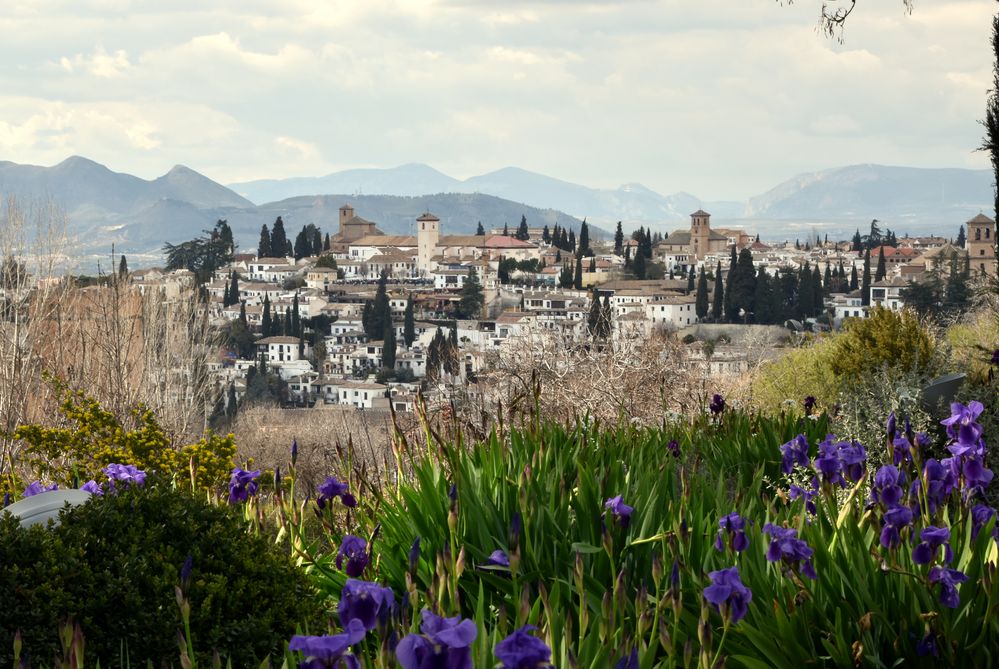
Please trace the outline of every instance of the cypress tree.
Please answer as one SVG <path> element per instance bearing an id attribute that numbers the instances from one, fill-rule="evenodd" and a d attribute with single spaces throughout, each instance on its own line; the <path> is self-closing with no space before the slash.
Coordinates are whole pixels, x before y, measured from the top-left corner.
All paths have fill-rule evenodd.
<path id="1" fill-rule="evenodd" d="M 271 252 L 277 256 L 284 256 L 288 255 L 287 250 L 289 243 L 281 216 L 278 216 L 273 226 L 270 239 L 270 244 Z"/>
<path id="2" fill-rule="evenodd" d="M 597 271 L 596 258 L 595 256 L 590 256 L 590 259 L 588 267 L 588 273 L 594 273 Z"/>
<path id="3" fill-rule="evenodd" d="M 549 228 L 547 224 L 545 224 L 542 234 L 542 241 L 546 244 L 551 244 L 551 234 Z"/>
<path id="4" fill-rule="evenodd" d="M 588 225 L 585 218 L 581 224 L 578 245 L 578 255 L 582 256 L 591 252 L 589 245 L 589 240 Z"/>
<path id="5" fill-rule="evenodd" d="M 755 290 L 756 278 L 751 251 L 746 247 L 739 252 L 735 277 L 730 279 L 729 285 L 733 293 L 733 308 L 735 316 L 739 317 L 740 310 L 748 314 L 755 313 Z"/>
<path id="6" fill-rule="evenodd" d="M 884 248 L 883 246 L 879 248 L 879 254 L 875 276 L 875 281 L 879 281 L 886 278 L 886 260 L 884 254 Z"/>
<path id="7" fill-rule="evenodd" d="M 241 301 L 239 283 L 239 275 L 235 271 L 232 273 L 230 293 L 230 304 L 235 304 Z"/>
<path id="8" fill-rule="evenodd" d="M 849 288 L 850 292 L 855 291 L 859 288 L 858 275 L 856 266 L 852 265 L 850 278 L 849 283 Z"/>
<path id="9" fill-rule="evenodd" d="M 698 278 L 696 292 L 695 311 L 698 319 L 701 320 L 707 316 L 709 310 L 708 297 L 708 287 L 707 278 L 703 266 L 702 267 Z"/>
<path id="10" fill-rule="evenodd" d="M 596 337 L 601 314 L 601 306 L 599 297 L 594 289 L 591 293 L 591 302 L 587 320 L 587 328 L 590 335 Z"/>
<path id="11" fill-rule="evenodd" d="M 391 311 L 389 299 L 387 293 L 387 271 L 383 270 L 380 275 L 370 317 L 371 321 L 371 334 L 373 339 L 382 335 L 385 328 L 386 320 L 391 321 Z"/>
<path id="12" fill-rule="evenodd" d="M 529 241 L 529 233 L 528 226 L 526 220 L 526 216 L 522 215 L 521 221 L 518 228 L 515 238 L 522 241 Z"/>
<path id="13" fill-rule="evenodd" d="M 637 279 L 642 280 L 646 279 L 646 267 L 645 256 L 639 247 L 636 251 L 634 260 L 632 264 L 633 273 Z"/>
<path id="14" fill-rule="evenodd" d="M 262 337 L 266 338 L 272 335 L 273 328 L 269 296 L 265 295 L 262 317 L 261 330 Z"/>
<path id="15" fill-rule="evenodd" d="M 300 307 L 297 291 L 293 297 L 292 316 L 292 336 L 302 338 L 302 327 L 300 315 Z"/>
<path id="16" fill-rule="evenodd" d="M 509 236 L 509 232 L 507 223 L 504 223 L 503 234 L 503 236 Z"/>
<path id="17" fill-rule="evenodd" d="M 227 277 L 226 279 L 223 298 L 223 307 L 229 307 L 231 299 L 230 284 L 230 277 Z"/>
<path id="18" fill-rule="evenodd" d="M 624 238 L 621 221 L 618 221 L 614 238 L 614 252 L 617 256 L 622 254 Z"/>
<path id="19" fill-rule="evenodd" d="M 583 273 L 582 264 L 582 258 L 578 256 L 576 257 L 575 266 L 573 280 L 573 287 L 577 290 L 581 290 L 583 286 L 582 285 L 582 277 Z"/>
<path id="20" fill-rule="evenodd" d="M 573 266 L 568 263 L 564 263 L 559 278 L 559 283 L 562 288 L 567 288 L 573 284 Z"/>
<path id="21" fill-rule="evenodd" d="M 966 236 L 965 231 L 963 223 L 959 229 L 959 233 L 956 242 L 956 246 L 960 248 L 964 248 L 966 241 Z"/>
<path id="22" fill-rule="evenodd" d="M 773 322 L 773 316 L 770 310 L 771 303 L 770 296 L 772 289 L 769 282 L 769 277 L 762 266 L 757 270 L 754 297 L 755 310 L 754 315 L 754 322 L 762 324 L 768 324 Z"/>
<path id="23" fill-rule="evenodd" d="M 719 261 L 716 268 L 714 280 L 714 290 L 712 302 L 711 316 L 715 322 L 719 322 L 722 318 L 724 301 L 724 288 L 720 263 Z"/>
<path id="24" fill-rule="evenodd" d="M 598 325 L 599 337 L 601 339 L 606 339 L 610 336 L 612 327 L 612 312 L 609 300 L 609 294 L 605 294 L 603 300 L 601 307 L 600 318 Z"/>
<path id="25" fill-rule="evenodd" d="M 258 243 L 257 257 L 260 258 L 271 257 L 271 237 L 267 226 L 265 223 L 261 229 L 259 242 Z"/>
<path id="26" fill-rule="evenodd" d="M 577 245 L 576 238 L 574 231 L 570 230 L 568 236 L 567 242 L 567 246 L 566 250 L 575 253 L 577 249 Z"/>
<path id="27" fill-rule="evenodd" d="M 394 372 L 396 360 L 397 347 L 395 327 L 390 318 L 385 324 L 383 335 L 383 343 L 382 364 L 383 368 Z"/>
<path id="28" fill-rule="evenodd" d="M 403 335 L 404 341 L 406 348 L 411 347 L 416 335 L 415 330 L 414 303 L 412 293 L 407 297 L 407 302 L 404 313 L 404 322 Z"/>
<path id="29" fill-rule="evenodd" d="M 821 275 L 817 265 L 813 269 L 811 280 L 811 287 L 813 294 L 813 315 L 818 316 L 822 314 L 824 310 L 824 293 Z"/>
<path id="30" fill-rule="evenodd" d="M 688 295 L 694 291 L 695 285 L 695 271 L 693 266 L 691 266 L 688 273 L 687 278 L 687 283 L 686 292 Z"/>
<path id="31" fill-rule="evenodd" d="M 286 307 L 284 315 L 283 324 L 283 336 L 293 336 L 292 323 L 291 312 L 290 307 Z"/>
<path id="32" fill-rule="evenodd" d="M 852 251 L 859 253 L 862 249 L 863 245 L 862 239 L 858 227 L 852 240 L 852 245 L 851 247 Z"/>
<path id="33" fill-rule="evenodd" d="M 323 251 L 329 251 L 331 250 L 331 246 L 329 233 L 326 233 L 323 245 Z"/>
<path id="34" fill-rule="evenodd" d="M 870 302 L 871 268 L 870 248 L 865 248 L 864 261 L 863 280 L 861 288 L 862 290 L 862 305 L 869 306 Z"/>
<path id="35" fill-rule="evenodd" d="M 798 281 L 798 315 L 802 318 L 806 318 L 812 316 L 814 312 L 814 292 L 811 285 L 811 270 L 808 262 L 806 261 L 799 274 Z"/>
<path id="36" fill-rule="evenodd" d="M 485 236 L 485 231 L 481 221 L 478 221 L 476 232 L 475 234 L 478 236 Z"/>
<path id="37" fill-rule="evenodd" d="M 245 301 L 240 300 L 240 307 L 239 320 L 243 327 L 247 327 L 246 308 Z"/>
<path id="38" fill-rule="evenodd" d="M 362 327 L 366 335 L 369 340 L 374 340 L 372 325 L 372 313 L 373 315 L 372 303 L 370 300 L 366 300 L 362 312 Z"/>
<path id="39" fill-rule="evenodd" d="M 724 300 L 724 305 L 725 319 L 730 322 L 736 322 L 738 318 L 738 307 L 733 300 L 735 287 L 734 286 L 738 259 L 736 247 L 733 243 L 731 247 L 730 264 L 727 279 L 728 278 Z"/>
<path id="40" fill-rule="evenodd" d="M 625 268 L 629 268 L 631 264 L 631 249 L 630 245 L 625 247 L 624 260 L 624 264 Z"/>
<path id="41" fill-rule="evenodd" d="M 473 268 L 471 268 L 461 291 L 461 297 L 458 306 L 459 315 L 464 318 L 471 319 L 478 319 L 483 306 L 485 298 L 482 287 L 478 279 L 477 271 Z"/>
<path id="42" fill-rule="evenodd" d="M 832 278 L 833 276 L 832 271 L 829 264 L 827 263 L 824 276 L 823 282 L 826 293 L 830 292 L 833 282 Z"/>
<path id="43" fill-rule="evenodd" d="M 123 280 L 123 279 L 127 278 L 129 272 L 126 257 L 125 255 L 122 255 L 120 259 L 118 270 L 118 278 Z"/>

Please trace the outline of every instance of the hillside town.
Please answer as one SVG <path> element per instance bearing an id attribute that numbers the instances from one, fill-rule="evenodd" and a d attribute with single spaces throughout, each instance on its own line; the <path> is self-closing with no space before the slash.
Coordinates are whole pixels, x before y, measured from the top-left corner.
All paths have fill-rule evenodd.
<path id="1" fill-rule="evenodd" d="M 324 236 L 313 226 L 304 227 L 293 245 L 279 217 L 271 231 L 264 225 L 257 253 L 237 253 L 203 279 L 212 322 L 229 332 L 229 344 L 212 368 L 219 386 L 226 389 L 227 404 L 268 393 L 285 406 L 309 407 L 335 405 L 362 410 L 414 411 L 419 392 L 430 402 L 450 401 L 450 391 L 459 386 L 467 396 L 488 400 L 495 389 L 491 375 L 501 358 L 552 339 L 564 346 L 619 349 L 657 335 L 672 335 L 685 346 L 684 365 L 701 378 L 734 376 L 778 352 L 780 346 L 807 333 L 839 328 L 847 318 L 865 318 L 873 307 L 928 309 L 967 300 L 967 282 L 996 274 L 995 221 L 981 213 L 961 225 L 956 240 L 940 236 L 900 237 L 871 223 L 869 235 L 858 230 L 853 240 L 768 243 L 742 229 L 712 228 L 710 213 L 699 210 L 690 215 L 690 227 L 659 235 L 640 229 L 625 239 L 619 222 L 614 238 L 597 239 L 584 223 L 579 230 L 530 228 L 524 218 L 515 230 L 478 228 L 476 235 L 449 235 L 430 211 L 416 216 L 416 235 L 387 235 L 345 203 L 340 209 L 338 231 Z M 196 283 L 195 272 L 178 268 L 132 271 L 128 279 L 140 292 L 158 291 L 166 300 L 175 299 Z"/>

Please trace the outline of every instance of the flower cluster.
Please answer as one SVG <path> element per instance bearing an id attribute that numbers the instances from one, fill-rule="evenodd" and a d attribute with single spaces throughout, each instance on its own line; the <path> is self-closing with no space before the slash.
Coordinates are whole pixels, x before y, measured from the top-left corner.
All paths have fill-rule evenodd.
<path id="1" fill-rule="evenodd" d="M 477 628 L 473 620 L 463 619 L 458 616 L 447 618 L 436 615 L 425 608 L 422 612 L 421 635 L 409 634 L 400 641 L 396 648 L 396 657 L 402 669 L 423 669 L 429 667 L 446 667 L 450 669 L 472 669 L 471 645 L 477 635 Z"/>
<path id="2" fill-rule="evenodd" d="M 737 566 L 731 568 L 710 572 L 709 576 L 711 583 L 703 592 L 704 598 L 720 613 L 727 623 L 736 623 L 742 619 L 748 611 L 748 605 L 752 599 L 752 592 L 743 584 Z"/>
<path id="3" fill-rule="evenodd" d="M 31 497 L 46 492 L 57 490 L 58 487 L 55 483 L 47 487 L 42 485 L 40 481 L 34 481 L 25 488 L 22 494 L 23 498 Z"/>
<path id="4" fill-rule="evenodd" d="M 856 483 L 862 479 L 866 470 L 866 450 L 864 446 L 855 440 L 848 441 L 844 440 L 838 441 L 835 435 L 830 434 L 818 446 L 819 453 L 812 463 L 813 468 L 823 484 L 845 486 L 849 483 Z"/>
<path id="5" fill-rule="evenodd" d="M 299 669 L 360 669 L 361 665 L 356 657 L 348 651 L 351 646 L 361 641 L 365 636 L 367 631 L 362 623 L 354 618 L 345 628 L 344 632 L 336 635 L 316 636 L 307 636 L 299 635 L 293 636 L 288 646 L 289 650 L 302 652 L 306 657 L 306 661 L 299 664 Z"/>
<path id="6" fill-rule="evenodd" d="M 763 528 L 763 532 L 772 538 L 765 558 L 771 562 L 780 562 L 785 565 L 788 571 L 796 571 L 809 578 L 816 579 L 816 575 L 812 563 L 813 550 L 802 540 L 797 537 L 797 531 L 793 529 L 780 527 L 768 522 Z"/>
<path id="7" fill-rule="evenodd" d="M 502 669 L 538 669 L 550 667 L 551 650 L 544 642 L 531 634 L 536 628 L 531 625 L 527 625 L 514 632 L 495 646 L 494 655 L 500 660 Z"/>
<path id="8" fill-rule="evenodd" d="M 619 495 L 605 501 L 605 509 L 610 511 L 613 517 L 622 528 L 628 528 L 634 508 L 624 503 L 621 496 Z"/>
<path id="9" fill-rule="evenodd" d="M 951 405 L 952 415 L 940 423 L 947 427 L 947 435 L 952 439 L 952 443 L 947 447 L 952 456 L 941 461 L 941 465 L 950 469 L 955 479 L 962 482 L 965 494 L 969 498 L 981 493 L 993 478 L 993 472 L 984 466 L 985 445 L 982 437 L 984 428 L 976 422 L 978 418 L 985 409 L 981 402 L 973 401 L 966 406 L 956 402 Z"/>
<path id="10" fill-rule="evenodd" d="M 147 476 L 145 471 L 139 469 L 134 465 L 125 465 L 112 463 L 102 470 L 108 478 L 109 484 L 112 489 L 118 484 L 141 486 L 145 483 Z"/>
<path id="11" fill-rule="evenodd" d="M 731 513 L 723 517 L 719 522 L 719 528 L 714 545 L 715 549 L 719 551 L 725 551 L 725 538 L 727 537 L 728 546 L 735 552 L 743 552 L 749 545 L 749 541 L 744 530 L 746 522 L 738 513 Z"/>
<path id="12" fill-rule="evenodd" d="M 341 541 L 335 563 L 338 569 L 343 569 L 348 576 L 356 578 L 362 575 L 369 562 L 370 558 L 367 549 L 367 543 L 364 539 L 351 535 L 345 535 Z"/>

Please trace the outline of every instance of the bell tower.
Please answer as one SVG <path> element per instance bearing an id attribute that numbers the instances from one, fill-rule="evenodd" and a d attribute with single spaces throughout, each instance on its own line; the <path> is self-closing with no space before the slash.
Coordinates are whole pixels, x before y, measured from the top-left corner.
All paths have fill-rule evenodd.
<path id="1" fill-rule="evenodd" d="M 417 218 L 417 269 L 421 275 L 426 275 L 431 270 L 431 263 L 438 245 L 440 233 L 439 228 L 440 219 L 428 211 Z"/>
<path id="2" fill-rule="evenodd" d="M 967 231 L 966 247 L 969 257 L 971 272 L 986 274 L 990 276 L 997 276 L 996 239 L 996 233 L 997 229 L 996 222 L 983 214 L 979 214 L 966 223 Z"/>

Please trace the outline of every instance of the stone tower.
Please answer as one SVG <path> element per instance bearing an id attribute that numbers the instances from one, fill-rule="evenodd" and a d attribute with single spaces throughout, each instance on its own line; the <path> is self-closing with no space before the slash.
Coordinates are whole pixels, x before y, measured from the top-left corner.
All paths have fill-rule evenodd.
<path id="1" fill-rule="evenodd" d="M 689 248 L 692 255 L 699 259 L 703 258 L 705 254 L 709 251 L 710 227 L 710 214 L 702 210 L 698 210 L 691 215 L 690 244 Z"/>
<path id="2" fill-rule="evenodd" d="M 996 239 L 996 233 L 997 229 L 996 222 L 983 214 L 979 214 L 966 223 L 967 233 L 966 247 L 969 255 L 970 267 L 973 272 L 979 272 L 993 276 L 997 276 Z"/>
<path id="3" fill-rule="evenodd" d="M 439 225 L 439 218 L 428 212 L 426 212 L 417 218 L 417 245 L 418 249 L 417 262 L 417 270 L 422 275 L 428 274 L 431 268 L 431 262 L 437 248 L 440 234 Z"/>

